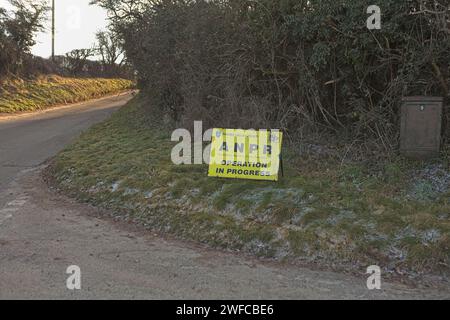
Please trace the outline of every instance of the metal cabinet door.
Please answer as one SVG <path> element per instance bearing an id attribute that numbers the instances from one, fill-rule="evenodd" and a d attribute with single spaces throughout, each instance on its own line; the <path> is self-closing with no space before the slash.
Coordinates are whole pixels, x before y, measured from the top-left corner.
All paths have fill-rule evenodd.
<path id="1" fill-rule="evenodd" d="M 435 97 L 411 97 L 403 99 L 401 114 L 401 126 L 400 149 L 404 155 L 414 157 L 422 157 L 435 156 L 439 153 L 441 134 L 442 112 L 442 105 L 443 99 Z"/>

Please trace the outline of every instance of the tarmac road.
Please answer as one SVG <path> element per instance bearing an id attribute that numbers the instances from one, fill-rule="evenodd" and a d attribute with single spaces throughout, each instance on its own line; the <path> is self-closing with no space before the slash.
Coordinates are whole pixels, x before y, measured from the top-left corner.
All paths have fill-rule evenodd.
<path id="1" fill-rule="evenodd" d="M 41 173 L 45 166 L 44 161 L 53 156 L 91 125 L 104 119 L 129 99 L 129 94 L 52 110 L 42 113 L 0 118 L 0 299 L 204 299 L 409 299 L 450 299 L 449 287 L 413 289 L 404 285 L 382 282 L 382 290 L 367 290 L 366 279 L 337 273 L 313 270 L 303 267 L 262 261 L 237 254 L 215 251 L 202 246 L 163 238 L 134 226 L 116 222 L 101 217 L 101 211 L 86 205 L 77 203 L 51 190 L 43 180 Z M 66 285 L 67 278 L 66 269 L 72 265 L 78 265 L 81 271 L 81 290 L 69 290 Z"/>
<path id="2" fill-rule="evenodd" d="M 84 130 L 105 119 L 113 112 L 130 99 L 130 94 L 113 96 L 84 103 L 52 109 L 41 112 L 10 116 L 6 115 L 0 116 L 0 189 L 13 179 L 22 169 L 35 167 L 54 155 L 68 144 Z"/>

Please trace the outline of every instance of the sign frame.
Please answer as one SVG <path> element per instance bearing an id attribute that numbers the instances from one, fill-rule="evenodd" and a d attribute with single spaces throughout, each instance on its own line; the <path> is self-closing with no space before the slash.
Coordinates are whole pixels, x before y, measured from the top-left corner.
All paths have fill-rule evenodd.
<path id="1" fill-rule="evenodd" d="M 280 169 L 282 176 L 284 175 L 282 161 L 282 145 L 283 133 L 279 129 L 261 130 L 256 130 L 213 128 L 208 173 L 209 177 L 229 178 L 240 179 L 278 182 Z"/>

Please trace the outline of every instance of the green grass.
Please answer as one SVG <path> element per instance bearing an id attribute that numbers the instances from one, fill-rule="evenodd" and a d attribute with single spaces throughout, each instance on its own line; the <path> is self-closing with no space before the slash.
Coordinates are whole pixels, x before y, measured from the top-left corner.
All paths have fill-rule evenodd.
<path id="1" fill-rule="evenodd" d="M 33 80 L 12 79 L 0 81 L 0 113 L 9 113 L 26 112 L 40 110 L 57 105 L 73 103 L 84 101 L 127 90 L 132 88 L 133 84 L 131 81 L 123 79 L 82 78 L 68 78 L 56 76 L 41 76 Z"/>
<path id="2" fill-rule="evenodd" d="M 448 190 L 427 190 L 427 197 L 412 192 L 426 180 L 417 180 L 415 172 L 431 166 L 442 168 L 440 174 L 449 174 L 447 157 L 429 162 L 416 162 L 398 158 L 371 166 L 360 163 L 342 163 L 336 160 L 308 161 L 285 147 L 285 175 L 278 183 L 208 178 L 206 165 L 176 166 L 171 163 L 170 156 L 174 143 L 170 142 L 170 133 L 149 116 L 150 112 L 141 98 L 136 98 L 107 121 L 94 127 L 82 135 L 78 141 L 58 155 L 51 169 L 58 185 L 68 193 L 81 200 L 109 209 L 112 214 L 143 225 L 153 230 L 227 249 L 240 250 L 257 255 L 282 260 L 304 260 L 363 271 L 366 266 L 376 263 L 386 270 L 401 270 L 410 274 L 437 273 L 448 275 L 450 260 L 450 194 Z"/>

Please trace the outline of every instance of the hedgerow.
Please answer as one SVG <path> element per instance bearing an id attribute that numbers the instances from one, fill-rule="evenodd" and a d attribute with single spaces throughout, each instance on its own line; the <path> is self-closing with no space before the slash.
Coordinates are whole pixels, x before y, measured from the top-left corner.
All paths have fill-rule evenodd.
<path id="1" fill-rule="evenodd" d="M 368 30 L 366 23 L 368 17 L 367 8 L 374 3 L 370 0 L 169 0 L 152 1 L 94 0 L 109 10 L 113 29 L 124 39 L 127 56 L 138 72 L 140 87 L 166 112 L 179 122 L 202 120 L 213 126 L 254 127 L 279 127 L 285 130 L 290 138 L 297 139 L 308 133 L 325 133 L 359 142 L 371 142 L 370 147 L 380 151 L 390 151 L 396 148 L 398 138 L 399 108 L 403 95 L 439 95 L 449 100 L 450 76 L 450 2 L 446 0 L 380 0 L 376 3 L 381 9 L 381 30 Z"/>

